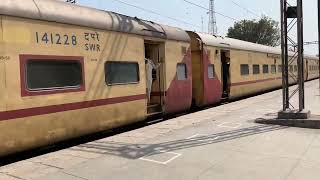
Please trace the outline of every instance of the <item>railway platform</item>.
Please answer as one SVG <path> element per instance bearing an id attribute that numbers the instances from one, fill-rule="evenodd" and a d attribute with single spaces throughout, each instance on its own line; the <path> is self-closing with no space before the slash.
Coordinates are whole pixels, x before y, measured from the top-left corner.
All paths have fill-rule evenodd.
<path id="1" fill-rule="evenodd" d="M 149 179 L 158 180 L 167 179 L 182 180 L 197 179 L 202 180 L 211 179 L 231 180 L 235 179 L 242 180 L 255 179 L 264 180 L 286 180 L 317 179 L 320 175 L 320 129 L 308 129 L 255 123 L 255 119 L 273 116 L 281 109 L 282 102 L 281 89 L 272 92 L 219 106 L 154 124 L 138 129 L 94 141 L 0 167 L 0 179 L 17 180 L 43 179 L 48 180 L 84 180 L 127 179 L 134 180 Z M 315 115 L 320 115 L 320 98 L 317 80 L 306 83 L 306 107 Z"/>

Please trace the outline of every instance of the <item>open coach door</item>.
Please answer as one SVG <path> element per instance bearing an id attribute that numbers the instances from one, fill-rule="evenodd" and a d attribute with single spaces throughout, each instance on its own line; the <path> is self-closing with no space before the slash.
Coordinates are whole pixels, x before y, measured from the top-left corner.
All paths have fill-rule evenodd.
<path id="1" fill-rule="evenodd" d="M 221 71 L 222 83 L 223 91 L 222 98 L 225 100 L 229 99 L 230 93 L 230 51 L 221 50 Z"/>
<path id="2" fill-rule="evenodd" d="M 148 116 L 153 116 L 158 114 L 162 114 L 163 110 L 164 98 L 165 93 L 164 92 L 164 66 L 162 61 L 164 58 L 164 49 L 163 51 L 164 44 L 162 43 L 150 41 L 145 41 L 144 48 L 145 48 L 146 70 L 146 74 L 147 94 L 148 98 L 147 99 L 147 106 L 148 104 L 147 110 Z M 147 61 L 151 61 L 152 66 L 151 64 Z M 150 75 L 151 72 L 151 77 Z"/>

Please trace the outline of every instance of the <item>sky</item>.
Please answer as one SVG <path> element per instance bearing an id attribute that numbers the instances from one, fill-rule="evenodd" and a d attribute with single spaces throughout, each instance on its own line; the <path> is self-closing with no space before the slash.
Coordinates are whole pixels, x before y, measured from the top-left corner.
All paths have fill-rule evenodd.
<path id="1" fill-rule="evenodd" d="M 159 1 L 153 0 L 77 0 L 77 4 L 115 12 L 152 21 L 159 23 L 182 28 L 188 30 L 192 30 L 202 32 L 208 32 L 208 10 L 196 6 L 188 3 L 183 0 L 163 0 Z M 218 34 L 222 36 L 226 35 L 228 28 L 233 26 L 234 22 L 245 19 L 258 19 L 264 15 L 269 17 L 277 21 L 280 21 L 280 0 L 215 0 L 215 10 L 218 12 L 231 18 L 227 18 L 219 14 L 216 14 Z M 318 40 L 317 22 L 317 0 L 309 0 L 303 1 L 304 11 L 304 40 L 305 42 Z M 309 45 L 304 47 L 307 54 L 318 54 L 318 49 L 317 45 Z M 204 7 L 209 7 L 209 0 L 188 0 L 188 1 Z M 130 6 L 124 3 L 128 3 L 149 10 L 147 11 Z M 297 0 L 287 0 L 290 4 L 294 5 Z M 295 34 L 292 34 L 292 37 L 296 38 Z M 155 13 L 148 12 L 150 11 L 155 12 Z"/>

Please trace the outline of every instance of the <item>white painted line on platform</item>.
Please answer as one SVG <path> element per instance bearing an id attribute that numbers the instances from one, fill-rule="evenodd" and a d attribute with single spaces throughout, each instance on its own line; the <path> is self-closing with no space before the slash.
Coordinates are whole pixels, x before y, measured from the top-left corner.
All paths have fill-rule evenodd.
<path id="1" fill-rule="evenodd" d="M 167 164 L 172 161 L 181 156 L 182 154 L 171 152 L 168 153 L 174 154 L 176 155 L 164 163 L 165 164 Z"/>
<path id="2" fill-rule="evenodd" d="M 240 127 L 242 124 L 240 123 L 233 123 L 229 122 L 226 122 L 219 124 L 218 127 L 231 128 L 235 129 Z"/>
<path id="3" fill-rule="evenodd" d="M 161 153 L 171 154 L 175 155 L 175 156 L 166 161 L 159 161 L 147 158 L 145 157 L 152 155 L 153 153 L 150 154 L 140 158 L 138 159 L 142 160 L 155 163 L 165 165 L 169 163 L 182 155 L 183 154 L 173 152 L 161 151 L 157 151 Z"/>

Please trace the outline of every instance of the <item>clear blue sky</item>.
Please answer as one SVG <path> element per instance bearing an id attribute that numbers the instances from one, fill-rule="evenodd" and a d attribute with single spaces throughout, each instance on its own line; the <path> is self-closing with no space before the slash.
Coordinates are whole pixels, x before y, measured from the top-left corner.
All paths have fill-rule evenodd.
<path id="1" fill-rule="evenodd" d="M 162 0 L 158 1 L 154 0 L 120 0 L 161 14 L 162 16 L 153 14 L 121 3 L 116 0 L 77 0 L 78 4 L 82 5 L 119 13 L 131 16 L 135 16 L 160 23 L 179 27 L 190 30 L 202 31 L 207 32 L 208 26 L 208 15 L 206 10 L 187 3 L 182 0 Z M 255 14 L 268 16 L 278 21 L 280 20 L 280 0 L 216 0 L 216 11 L 238 20 L 247 19 L 255 19 L 260 18 L 253 14 Z M 318 39 L 317 30 L 317 0 L 304 0 L 304 5 L 305 41 L 314 41 Z M 234 20 L 229 19 L 217 14 L 218 33 L 221 35 L 225 35 L 229 27 L 234 24 Z M 305 46 L 306 53 L 317 54 L 317 46 Z M 209 0 L 188 0 L 202 6 L 208 7 Z M 190 23 L 188 24 L 167 18 L 164 16 L 175 18 Z M 235 4 L 232 1 L 253 12 L 254 13 L 249 13 L 244 9 L 239 7 Z M 203 27 L 201 21 L 202 16 L 204 21 Z M 293 5 L 297 0 L 292 0 Z"/>

